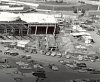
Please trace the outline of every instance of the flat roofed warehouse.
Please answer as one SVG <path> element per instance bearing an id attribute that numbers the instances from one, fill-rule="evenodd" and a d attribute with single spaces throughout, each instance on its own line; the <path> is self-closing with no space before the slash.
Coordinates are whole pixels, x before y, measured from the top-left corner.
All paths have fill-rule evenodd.
<path id="1" fill-rule="evenodd" d="M 45 14 L 33 13 L 29 13 L 17 14 L 5 12 L 1 12 L 3 13 L 0 13 L 0 33 L 5 33 L 18 36 L 22 35 L 35 34 L 55 34 L 57 25 L 57 22 L 54 16 L 52 15 Z"/>

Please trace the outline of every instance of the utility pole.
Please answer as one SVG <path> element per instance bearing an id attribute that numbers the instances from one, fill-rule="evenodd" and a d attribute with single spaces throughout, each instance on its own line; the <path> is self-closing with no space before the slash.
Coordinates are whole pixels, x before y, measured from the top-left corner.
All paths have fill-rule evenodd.
<path id="1" fill-rule="evenodd" d="M 98 8 L 97 11 L 99 11 L 100 10 L 100 6 L 98 4 Z M 100 0 L 99 1 L 100 3 Z"/>
<path id="2" fill-rule="evenodd" d="M 55 9 L 54 8 L 54 4 L 53 7 L 53 13 Z"/>
<path id="3" fill-rule="evenodd" d="M 100 10 L 100 6 L 98 4 L 98 8 L 97 11 L 99 11 Z"/>

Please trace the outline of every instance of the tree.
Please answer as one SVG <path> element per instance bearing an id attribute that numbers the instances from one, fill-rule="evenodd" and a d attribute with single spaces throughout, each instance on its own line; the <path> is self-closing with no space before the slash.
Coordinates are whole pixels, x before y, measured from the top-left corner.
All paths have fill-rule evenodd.
<path id="1" fill-rule="evenodd" d="M 63 0 L 56 0 L 57 3 L 63 3 Z"/>
<path id="2" fill-rule="evenodd" d="M 78 13 L 77 9 L 74 9 L 74 13 Z"/>
<path id="3" fill-rule="evenodd" d="M 82 8 L 81 13 L 85 14 L 85 9 Z"/>
<path id="4" fill-rule="evenodd" d="M 44 1 L 47 2 L 47 0 Z"/>

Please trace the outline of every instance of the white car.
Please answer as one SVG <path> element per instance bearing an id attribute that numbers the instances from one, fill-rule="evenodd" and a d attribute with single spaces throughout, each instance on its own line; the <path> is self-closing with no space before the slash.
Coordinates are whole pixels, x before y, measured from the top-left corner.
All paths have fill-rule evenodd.
<path id="1" fill-rule="evenodd" d="M 55 54 L 59 57 L 62 57 L 62 54 L 59 52 L 58 52 Z"/>
<path id="2" fill-rule="evenodd" d="M 72 64 L 66 64 L 66 66 L 71 67 L 71 68 L 76 67 Z"/>
<path id="3" fill-rule="evenodd" d="M 46 54 L 47 56 L 51 56 L 49 55 L 52 53 L 48 52 Z"/>
<path id="4" fill-rule="evenodd" d="M 68 59 L 72 57 L 70 55 L 66 55 L 67 60 Z"/>
<path id="5" fill-rule="evenodd" d="M 51 56 L 56 56 L 56 52 L 51 52 Z"/>
<path id="6" fill-rule="evenodd" d="M 87 70 L 83 70 L 81 69 L 79 70 L 78 71 L 78 72 L 85 73 L 87 72 Z"/>
<path id="7" fill-rule="evenodd" d="M 60 69 L 55 65 L 53 64 L 49 64 L 49 68 L 53 70 L 54 71 L 58 71 Z"/>
<path id="8" fill-rule="evenodd" d="M 42 69 L 44 67 L 39 64 L 36 64 L 32 66 L 35 68 L 41 68 Z"/>

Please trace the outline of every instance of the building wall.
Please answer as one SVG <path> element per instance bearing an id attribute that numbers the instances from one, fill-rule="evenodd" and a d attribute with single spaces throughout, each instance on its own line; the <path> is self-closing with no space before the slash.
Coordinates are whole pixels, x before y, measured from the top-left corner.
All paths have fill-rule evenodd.
<path id="1" fill-rule="evenodd" d="M 29 24 L 28 26 L 26 26 L 23 24 L 23 26 L 21 26 L 17 24 L 17 26 L 13 25 L 13 24 L 10 24 L 10 25 L 12 28 L 8 28 L 7 25 L 4 24 L 4 25 L 2 25 L 3 27 L 2 28 L 0 28 L 0 32 L 2 34 L 2 33 L 7 33 L 8 35 L 15 35 L 15 36 L 24 36 L 28 34 L 55 34 L 55 31 L 56 29 L 55 28 L 56 28 L 56 24 L 42 24 L 42 25 L 41 24 L 32 24 L 33 25 Z M 23 27 L 24 25 L 26 28 Z M 6 26 L 4 27 L 4 26 Z M 1 27 L 1 26 L 0 27 Z"/>
<path id="2" fill-rule="evenodd" d="M 63 1 L 63 2 L 77 2 L 78 0 L 40 0 L 40 1 Z M 36 0 L 37 1 L 37 0 Z M 38 0 L 39 1 L 39 0 Z"/>

